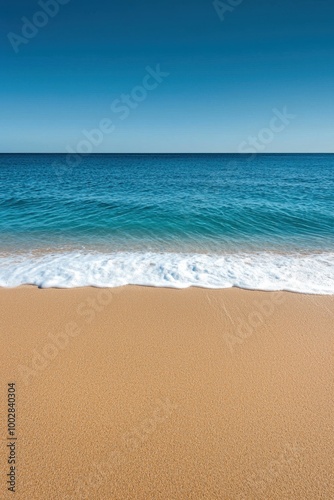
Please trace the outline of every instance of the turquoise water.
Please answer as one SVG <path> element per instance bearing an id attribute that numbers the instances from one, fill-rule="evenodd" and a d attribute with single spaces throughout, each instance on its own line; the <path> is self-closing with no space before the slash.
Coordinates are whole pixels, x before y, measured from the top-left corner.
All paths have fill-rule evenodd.
<path id="1" fill-rule="evenodd" d="M 70 159 L 65 155 L 0 155 L 0 285 L 12 287 L 27 281 L 43 286 L 78 286 L 82 284 L 93 284 L 97 286 L 114 286 L 127 283 L 136 283 L 160 286 L 187 286 L 194 285 L 214 287 L 241 286 L 249 288 L 288 289 L 318 293 L 334 293 L 333 275 L 334 225 L 334 155 L 259 155 L 251 159 L 244 155 L 92 155 L 80 158 L 80 164 L 68 166 Z"/>

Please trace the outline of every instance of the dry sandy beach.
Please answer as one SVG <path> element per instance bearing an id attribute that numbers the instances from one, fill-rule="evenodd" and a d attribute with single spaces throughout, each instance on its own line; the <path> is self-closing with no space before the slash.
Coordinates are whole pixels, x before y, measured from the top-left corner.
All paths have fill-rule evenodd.
<path id="1" fill-rule="evenodd" d="M 128 287 L 106 290 L 90 288 L 63 290 L 23 287 L 0 290 L 2 452 L 1 457 L 1 498 L 35 499 L 104 499 L 108 500 L 249 499 L 293 499 L 310 500 L 334 498 L 333 467 L 334 432 L 333 375 L 334 296 L 315 296 L 286 293 L 255 292 L 235 289 L 223 290 L 188 289 L 180 290 Z M 6 419 L 7 383 L 16 383 L 17 438 L 16 445 L 16 494 L 7 491 L 8 457 Z"/>

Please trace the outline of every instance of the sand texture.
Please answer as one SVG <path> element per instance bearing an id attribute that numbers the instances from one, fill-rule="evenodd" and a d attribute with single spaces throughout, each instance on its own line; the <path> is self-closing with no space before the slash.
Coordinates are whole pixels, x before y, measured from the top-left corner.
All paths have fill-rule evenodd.
<path id="1" fill-rule="evenodd" d="M 291 499 L 310 500 L 334 498 L 334 362 L 334 297 L 238 290 L 215 290 L 195 289 L 179 290 L 132 287 L 105 290 L 90 288 L 63 290 L 22 287 L 0 290 L 1 382 L 1 483 L 0 498 L 39 499 L 167 500 L 190 499 L 248 500 Z M 16 493 L 7 492 L 7 383 L 16 383 Z"/>

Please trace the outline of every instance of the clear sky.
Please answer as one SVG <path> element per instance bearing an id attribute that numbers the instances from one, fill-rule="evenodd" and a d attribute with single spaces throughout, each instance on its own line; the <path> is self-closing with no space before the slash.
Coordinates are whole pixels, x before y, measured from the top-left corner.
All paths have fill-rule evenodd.
<path id="1" fill-rule="evenodd" d="M 0 152 L 63 152 L 84 148 L 82 141 L 88 133 L 92 152 L 244 152 L 255 138 L 255 148 L 261 152 L 334 152 L 334 0 L 221 0 L 215 8 L 211 0 L 57 0 L 15 0 L 1 3 L 0 85 L 1 123 Z M 274 109 L 291 117 L 273 125 Z M 156 71 L 158 64 L 163 75 L 154 79 L 147 71 L 147 66 Z M 90 131 L 101 126 L 101 120 L 106 130 L 91 136 Z M 48 1 L 44 9 L 50 14 L 37 14 Z M 149 89 L 141 88 L 144 80 Z"/>

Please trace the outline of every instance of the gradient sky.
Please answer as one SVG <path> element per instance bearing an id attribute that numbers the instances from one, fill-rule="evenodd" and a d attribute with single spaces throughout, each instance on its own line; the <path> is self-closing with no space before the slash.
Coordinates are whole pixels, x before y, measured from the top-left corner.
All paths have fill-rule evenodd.
<path id="1" fill-rule="evenodd" d="M 334 152 L 334 0 L 244 0 L 221 20 L 210 0 L 151 0 L 147 1 L 103 0 L 71 0 L 65 5 L 60 5 L 58 14 L 49 20 L 27 44 L 20 44 L 16 54 L 7 36 L 9 32 L 21 35 L 24 15 L 30 20 L 41 8 L 36 0 L 1 1 L 0 88 L 1 116 L 0 152 L 62 152 L 70 148 L 75 150 L 84 136 L 82 131 L 96 128 L 102 119 L 109 118 L 114 122 L 115 131 L 104 135 L 101 143 L 93 148 L 93 152 L 237 152 L 240 144 L 270 125 L 274 107 L 282 111 L 284 107 L 296 117 L 264 147 L 263 152 Z M 123 120 L 109 108 L 111 103 L 142 83 L 148 65 L 155 69 L 157 63 L 169 75 Z"/>

